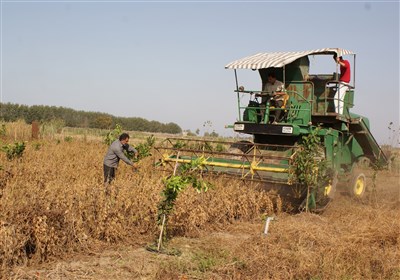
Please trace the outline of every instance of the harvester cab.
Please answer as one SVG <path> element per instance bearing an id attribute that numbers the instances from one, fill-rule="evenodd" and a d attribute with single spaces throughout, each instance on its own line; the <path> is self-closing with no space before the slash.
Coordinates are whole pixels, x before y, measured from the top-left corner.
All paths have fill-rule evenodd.
<path id="1" fill-rule="evenodd" d="M 351 66 L 355 66 L 355 54 L 350 51 L 339 49 L 324 49 L 315 51 L 295 52 L 261 53 L 237 60 L 227 65 L 225 69 L 234 69 L 236 81 L 236 90 L 239 110 L 238 119 L 234 126 L 234 131 L 254 135 L 261 142 L 277 140 L 281 144 L 281 139 L 270 137 L 263 139 L 262 135 L 300 135 L 302 130 L 311 126 L 321 125 L 340 130 L 346 130 L 353 117 L 349 111 L 353 106 L 355 77 L 353 73 L 352 82 L 346 83 L 339 80 L 339 64 L 336 65 L 336 72 L 329 74 L 310 74 L 310 57 L 320 56 L 347 55 L 353 57 Z M 237 69 L 250 69 L 259 73 L 261 80 L 260 90 L 249 90 L 239 85 Z M 283 82 L 283 88 L 279 93 L 266 91 L 269 74 L 275 75 L 277 80 Z M 343 99 L 339 99 L 336 93 L 340 87 L 344 87 L 346 93 Z M 241 96 L 246 94 L 251 96 L 248 104 L 241 104 Z M 272 103 L 277 93 L 282 101 L 279 107 Z M 279 118 L 275 118 L 277 110 L 281 111 Z M 263 96 L 263 103 L 258 98 L 259 96 Z M 297 143 L 295 138 L 293 142 L 288 139 L 289 143 Z M 278 124 L 277 128 L 268 124 Z M 343 107 L 343 109 L 338 112 L 338 107 Z"/>
<path id="2" fill-rule="evenodd" d="M 381 167 L 387 163 L 386 158 L 370 131 L 368 118 L 350 112 L 353 106 L 355 83 L 355 54 L 347 50 L 335 48 L 326 48 L 317 50 L 293 52 L 260 53 L 230 62 L 225 68 L 234 70 L 236 82 L 235 92 L 237 96 L 238 114 L 236 122 L 231 126 L 236 132 L 253 137 L 253 141 L 245 140 L 234 142 L 192 139 L 169 138 L 156 148 L 160 153 L 162 165 L 173 168 L 176 164 L 189 162 L 202 156 L 204 167 L 203 173 L 230 175 L 247 182 L 256 182 L 267 190 L 272 189 L 302 206 L 307 201 L 307 208 L 322 208 L 328 203 L 338 189 L 358 198 L 363 197 L 367 188 L 368 171 L 372 165 Z M 324 161 L 328 179 L 317 183 L 312 189 L 299 182 L 293 174 L 296 169 L 296 161 L 303 139 L 316 132 L 320 144 L 315 161 Z M 333 55 L 340 57 L 351 57 L 352 80 L 348 84 L 340 81 L 340 65 L 336 64 L 336 71 L 331 74 L 310 73 L 310 58 L 317 56 L 330 56 L 334 65 Z M 238 69 L 249 69 L 258 72 L 261 79 L 260 90 L 250 90 L 238 84 Z M 339 99 L 337 93 L 342 86 L 345 91 L 344 98 Z M 281 87 L 271 87 L 271 80 L 280 82 Z M 246 104 L 242 104 L 243 96 L 248 96 Z"/>

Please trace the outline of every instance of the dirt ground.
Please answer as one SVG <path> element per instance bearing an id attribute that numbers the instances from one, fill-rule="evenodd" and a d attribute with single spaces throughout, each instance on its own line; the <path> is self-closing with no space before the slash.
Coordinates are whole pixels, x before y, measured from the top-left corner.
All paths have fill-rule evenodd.
<path id="1" fill-rule="evenodd" d="M 150 252 L 145 248 L 148 243 L 145 242 L 139 245 L 133 245 L 110 247 L 96 250 L 89 254 L 71 256 L 69 260 L 57 261 L 33 268 L 22 267 L 15 270 L 15 279 L 154 279 L 158 278 L 163 279 L 162 275 L 157 275 L 160 266 L 165 266 L 167 262 L 182 259 L 191 259 L 193 251 L 199 250 L 212 244 L 226 246 L 233 243 L 237 243 L 248 238 L 257 232 L 257 228 L 262 232 L 262 225 L 254 224 L 241 223 L 230 227 L 225 230 L 227 231 L 215 232 L 208 235 L 205 233 L 199 238 L 194 238 L 178 237 L 173 239 L 169 245 L 181 251 L 181 256 L 175 256 Z M 181 279 L 185 279 L 184 274 Z"/>
<path id="2" fill-rule="evenodd" d="M 377 194 L 369 197 L 367 201 L 356 201 L 345 195 L 338 195 L 322 214 L 301 213 L 294 215 L 282 213 L 271 222 L 268 234 L 264 235 L 265 220 L 261 219 L 253 222 L 236 222 L 212 231 L 200 231 L 197 237 L 175 236 L 169 242 L 167 248 L 179 251 L 180 255 L 158 254 L 145 249 L 153 240 L 147 236 L 128 244 L 108 245 L 101 243 L 93 247 L 89 253 L 69 255 L 62 260 L 52 260 L 42 265 L 17 267 L 10 276 L 14 279 L 400 279 L 400 198 L 399 193 L 400 179 L 399 174 L 385 172 L 378 176 Z"/>

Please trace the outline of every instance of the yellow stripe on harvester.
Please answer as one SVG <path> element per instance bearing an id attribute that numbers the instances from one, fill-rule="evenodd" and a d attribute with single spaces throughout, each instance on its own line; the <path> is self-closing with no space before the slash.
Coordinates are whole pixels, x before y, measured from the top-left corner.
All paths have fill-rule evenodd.
<path id="1" fill-rule="evenodd" d="M 262 166 L 258 166 L 259 162 L 258 164 L 255 160 L 248 165 L 244 164 L 233 163 L 229 163 L 215 162 L 206 160 L 202 162 L 205 165 L 219 167 L 223 167 L 241 169 L 249 169 L 252 174 L 254 174 L 254 171 L 264 171 L 280 173 L 288 173 L 288 168 L 270 167 Z M 189 163 L 191 162 L 191 159 L 172 158 L 168 155 L 164 155 L 163 157 L 163 161 L 168 162 Z"/>

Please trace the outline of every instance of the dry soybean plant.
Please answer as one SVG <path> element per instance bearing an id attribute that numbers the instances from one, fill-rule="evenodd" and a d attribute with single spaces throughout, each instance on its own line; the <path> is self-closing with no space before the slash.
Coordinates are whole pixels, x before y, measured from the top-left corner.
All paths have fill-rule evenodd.
<path id="1" fill-rule="evenodd" d="M 0 275 L 6 275 L 13 267 L 24 264 L 35 264 L 62 257 L 74 253 L 88 250 L 100 242 L 107 244 L 148 244 L 159 232 L 157 221 L 161 192 L 165 190 L 165 186 L 161 180 L 163 173 L 153 168 L 154 161 L 150 156 L 139 161 L 142 168 L 136 174 L 125 164 L 119 166 L 117 179 L 114 183 L 112 195 L 108 197 L 104 194 L 103 187 L 102 160 L 107 148 L 100 140 L 91 140 L 87 142 L 78 140 L 69 142 L 58 142 L 54 140 L 41 140 L 27 143 L 21 159 L 8 161 L 5 153 L 0 153 L 1 168 L 0 173 Z M 175 235 L 195 236 L 202 230 L 209 230 L 235 221 L 258 220 L 263 215 L 274 211 L 273 203 L 267 193 L 244 187 L 233 181 L 226 181 L 222 178 L 212 179 L 215 188 L 198 194 L 196 188 L 188 188 L 176 198 L 174 209 L 168 221 L 169 233 Z"/>

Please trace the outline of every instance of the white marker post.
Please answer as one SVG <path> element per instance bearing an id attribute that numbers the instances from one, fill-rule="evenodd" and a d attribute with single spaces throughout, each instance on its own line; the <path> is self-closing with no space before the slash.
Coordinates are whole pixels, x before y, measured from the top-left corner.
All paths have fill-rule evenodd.
<path id="1" fill-rule="evenodd" d="M 268 232 L 270 221 L 274 220 L 274 218 L 272 217 L 267 217 L 265 226 L 264 230 L 264 234 L 267 235 L 268 233 Z"/>

